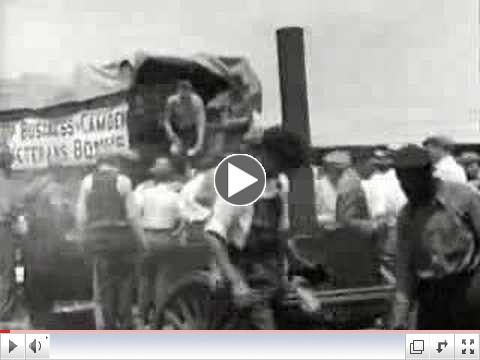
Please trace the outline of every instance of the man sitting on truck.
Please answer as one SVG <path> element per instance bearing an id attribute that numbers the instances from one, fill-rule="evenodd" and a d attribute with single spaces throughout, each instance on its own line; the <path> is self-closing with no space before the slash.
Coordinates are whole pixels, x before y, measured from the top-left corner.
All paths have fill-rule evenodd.
<path id="1" fill-rule="evenodd" d="M 167 100 L 166 107 L 164 112 L 163 125 L 171 144 L 170 152 L 174 155 L 192 157 L 197 155 L 202 151 L 205 139 L 206 119 L 205 105 L 202 99 L 194 90 L 192 83 L 187 80 L 180 80 L 177 85 L 177 93 L 170 96 Z"/>

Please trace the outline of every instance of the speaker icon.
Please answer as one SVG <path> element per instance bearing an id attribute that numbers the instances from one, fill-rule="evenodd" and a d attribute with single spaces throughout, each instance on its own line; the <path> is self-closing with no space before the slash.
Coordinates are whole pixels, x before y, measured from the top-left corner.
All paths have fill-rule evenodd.
<path id="1" fill-rule="evenodd" d="M 40 351 L 42 347 L 42 346 L 40 341 L 37 341 L 37 339 L 34 339 L 29 345 L 29 347 L 35 355 L 38 351 Z"/>

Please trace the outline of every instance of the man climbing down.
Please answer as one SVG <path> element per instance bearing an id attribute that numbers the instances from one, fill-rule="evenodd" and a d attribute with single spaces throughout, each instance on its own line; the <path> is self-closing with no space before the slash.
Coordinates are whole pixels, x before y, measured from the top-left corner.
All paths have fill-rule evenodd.
<path id="1" fill-rule="evenodd" d="M 260 142 L 251 146 L 249 152 L 263 164 L 267 177 L 266 190 L 260 199 L 250 206 L 233 206 L 218 197 L 214 206 L 212 216 L 206 227 L 206 236 L 214 251 L 218 265 L 231 288 L 235 302 L 238 307 L 248 309 L 250 326 L 256 329 L 275 329 L 273 306 L 281 291 L 285 273 L 285 263 L 288 249 L 287 240 L 289 227 L 288 214 L 288 189 L 286 185 L 284 173 L 307 163 L 307 151 L 305 145 L 295 136 L 275 127 L 265 131 Z"/>

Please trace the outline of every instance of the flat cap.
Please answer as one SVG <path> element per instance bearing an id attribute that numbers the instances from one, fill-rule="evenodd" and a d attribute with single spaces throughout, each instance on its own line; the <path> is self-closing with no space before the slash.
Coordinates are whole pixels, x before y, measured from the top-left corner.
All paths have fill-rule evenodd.
<path id="1" fill-rule="evenodd" d="M 477 153 L 472 151 L 473 152 L 464 152 L 458 157 L 457 161 L 462 164 L 470 164 L 476 162 L 480 162 L 480 157 Z"/>
<path id="2" fill-rule="evenodd" d="M 380 149 L 376 149 L 373 153 L 373 160 L 375 164 L 384 165 L 392 165 L 393 161 L 392 156 L 392 151 L 388 150 Z"/>
<path id="3" fill-rule="evenodd" d="M 447 136 L 432 136 L 427 138 L 423 141 L 422 145 L 425 146 L 431 145 L 441 147 L 447 149 L 452 149 L 455 144 L 454 140 Z"/>
<path id="4" fill-rule="evenodd" d="M 415 145 L 408 145 L 403 147 L 394 153 L 394 167 L 398 169 L 408 169 L 423 168 L 428 166 L 432 164 L 432 160 L 427 150 L 419 146 Z"/>
<path id="5" fill-rule="evenodd" d="M 351 166 L 352 162 L 352 160 L 350 154 L 346 151 L 341 151 L 337 150 L 326 154 L 323 158 L 323 163 L 328 164 L 340 167 L 347 167 Z"/>

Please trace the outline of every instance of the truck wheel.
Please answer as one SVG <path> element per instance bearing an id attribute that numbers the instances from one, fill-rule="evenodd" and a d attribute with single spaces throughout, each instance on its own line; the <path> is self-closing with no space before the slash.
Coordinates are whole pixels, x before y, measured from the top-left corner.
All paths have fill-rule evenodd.
<path id="1" fill-rule="evenodd" d="M 219 330 L 236 329 L 238 322 L 238 318 L 229 297 L 227 289 L 219 287 L 213 287 L 208 274 L 199 272 L 188 276 L 177 284 L 172 290 L 163 305 L 157 317 L 157 323 L 155 328 L 163 330 Z"/>

